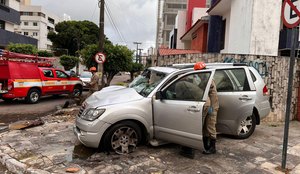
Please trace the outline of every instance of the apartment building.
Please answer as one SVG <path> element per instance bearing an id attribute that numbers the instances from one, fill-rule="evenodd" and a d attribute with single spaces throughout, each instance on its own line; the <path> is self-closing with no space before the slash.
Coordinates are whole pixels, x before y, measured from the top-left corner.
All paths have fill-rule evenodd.
<path id="1" fill-rule="evenodd" d="M 33 38 L 18 34 L 19 33 L 14 33 L 14 26 L 20 24 L 20 15 L 19 11 L 20 7 L 20 0 L 0 0 L 0 48 L 4 48 L 10 43 L 19 43 L 37 45 L 37 40 Z"/>
<path id="2" fill-rule="evenodd" d="M 30 2 L 31 1 L 25 0 L 27 1 L 21 1 L 20 10 L 20 18 L 21 22 L 19 26 L 15 26 L 15 32 L 34 38 L 38 40 L 38 44 L 37 46 L 39 50 L 51 50 L 52 46 L 52 42 L 46 38 L 49 31 L 54 31 L 54 27 L 58 22 L 62 21 L 59 17 L 54 14 L 51 13 L 46 10 L 41 6 L 32 6 Z"/>
<path id="3" fill-rule="evenodd" d="M 159 0 L 158 5 L 157 31 L 156 45 L 156 49 L 162 46 L 166 48 L 169 44 L 170 33 L 173 29 L 175 25 L 175 21 L 177 14 L 178 10 L 185 10 L 187 7 L 187 0 Z"/>

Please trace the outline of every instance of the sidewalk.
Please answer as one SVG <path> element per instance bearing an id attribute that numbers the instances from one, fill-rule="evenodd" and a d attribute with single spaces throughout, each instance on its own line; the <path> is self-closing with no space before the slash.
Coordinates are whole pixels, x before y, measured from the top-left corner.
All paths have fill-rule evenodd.
<path id="1" fill-rule="evenodd" d="M 179 173 L 240 173 L 283 173 L 275 169 L 275 168 L 281 165 L 282 154 L 283 124 L 277 125 L 261 125 L 256 127 L 256 131 L 249 139 L 243 140 L 232 139 L 224 136 L 219 136 L 217 143 L 217 154 L 206 156 L 202 155 L 200 151 L 196 151 L 196 157 L 192 160 L 179 155 L 179 146 L 172 144 L 160 147 L 140 146 L 134 153 L 122 156 L 114 154 L 108 155 L 104 153 L 100 153 L 95 149 L 86 148 L 77 141 L 72 131 L 75 116 L 78 108 L 64 110 L 56 115 L 41 118 L 45 121 L 44 125 L 23 130 L 17 130 L 0 133 L 0 162 L 14 173 L 45 174 L 52 173 L 68 173 L 65 171 L 73 169 L 74 172 L 82 174 L 87 173 L 93 174 L 100 173 L 162 173 L 166 174 Z M 287 160 L 287 166 L 291 174 L 300 174 L 300 122 L 295 121 L 290 124 L 288 153 Z"/>

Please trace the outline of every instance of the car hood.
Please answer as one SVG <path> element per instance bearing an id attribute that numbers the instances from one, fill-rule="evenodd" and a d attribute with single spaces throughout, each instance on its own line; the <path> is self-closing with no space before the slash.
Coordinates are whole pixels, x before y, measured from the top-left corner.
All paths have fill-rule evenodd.
<path id="1" fill-rule="evenodd" d="M 94 93 L 88 98 L 85 101 L 88 107 L 92 107 L 95 108 L 97 107 L 111 105 L 116 104 L 125 103 L 142 99 L 143 97 L 137 93 L 134 89 L 121 86 L 112 86 L 104 88 L 102 90 Z"/>

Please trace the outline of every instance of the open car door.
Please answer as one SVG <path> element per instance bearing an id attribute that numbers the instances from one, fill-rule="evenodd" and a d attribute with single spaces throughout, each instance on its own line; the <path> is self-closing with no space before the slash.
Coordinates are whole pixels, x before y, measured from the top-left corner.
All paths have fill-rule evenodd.
<path id="1" fill-rule="evenodd" d="M 208 97 L 209 88 L 211 84 L 214 74 L 215 70 L 200 70 L 186 73 L 181 75 L 171 82 L 161 88 L 156 94 L 156 98 L 153 102 L 154 135 L 156 139 L 162 140 L 182 145 L 199 149 L 202 147 L 202 117 L 203 107 Z"/>

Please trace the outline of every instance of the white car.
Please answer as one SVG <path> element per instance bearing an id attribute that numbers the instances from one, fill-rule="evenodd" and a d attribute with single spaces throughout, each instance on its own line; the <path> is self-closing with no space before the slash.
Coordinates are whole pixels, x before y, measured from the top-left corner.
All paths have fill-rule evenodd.
<path id="1" fill-rule="evenodd" d="M 202 113 L 203 107 L 208 97 L 210 85 L 214 78 L 217 88 L 220 107 L 218 112 L 217 129 L 218 133 L 233 135 L 240 139 L 248 138 L 254 132 L 256 125 L 259 125 L 261 120 L 269 114 L 270 108 L 268 90 L 263 80 L 257 71 L 252 67 L 245 66 L 244 64 L 235 64 L 217 63 L 215 64 L 207 64 L 207 68 L 202 70 L 194 70 L 192 64 L 181 67 L 176 66 L 170 67 L 152 67 L 147 69 L 130 84 L 128 88 L 119 86 L 112 86 L 104 88 L 90 96 L 83 104 L 81 108 L 74 127 L 74 132 L 80 142 L 89 147 L 100 148 L 107 150 L 112 150 L 119 154 L 124 154 L 132 152 L 138 144 L 147 141 L 154 146 L 162 144 L 165 142 L 170 142 L 198 149 L 202 146 Z"/>
<path id="2" fill-rule="evenodd" d="M 83 88 L 85 89 L 88 89 L 89 88 L 86 84 L 86 83 L 90 83 L 92 75 L 92 73 L 88 71 L 85 71 L 81 73 L 80 76 L 81 81 L 84 82 L 83 84 Z"/>

